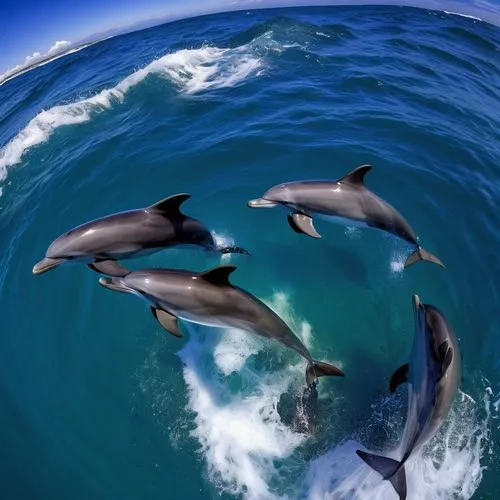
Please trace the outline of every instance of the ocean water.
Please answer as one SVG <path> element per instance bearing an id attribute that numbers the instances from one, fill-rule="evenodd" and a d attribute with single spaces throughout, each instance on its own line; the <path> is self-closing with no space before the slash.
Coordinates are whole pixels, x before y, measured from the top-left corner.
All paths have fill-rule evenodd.
<path id="1" fill-rule="evenodd" d="M 446 424 L 407 467 L 409 499 L 492 499 L 500 497 L 498 457 L 500 389 L 499 257 L 500 229 L 500 30 L 492 25 L 451 14 L 399 7 L 339 7 L 247 11 L 184 20 L 105 40 L 30 71 L 0 86 L 0 308 L 2 317 L 0 339 L 0 470 L 2 499 L 250 499 L 396 499 L 395 491 L 355 455 L 357 447 L 392 454 L 405 425 L 406 389 L 388 392 L 388 380 L 395 369 L 407 360 L 413 337 L 412 293 L 441 309 L 455 330 L 463 352 L 463 382 Z M 100 288 L 97 274 L 81 265 L 65 265 L 38 277 L 30 272 L 55 237 L 78 224 L 113 212 L 146 206 L 179 191 L 192 193 L 183 210 L 208 225 L 220 241 L 246 247 L 252 254 L 224 256 L 193 250 L 171 250 L 126 263 L 134 269 L 152 266 L 203 270 L 227 261 L 238 267 L 231 281 L 256 295 L 277 311 L 309 347 L 314 357 L 343 367 L 346 377 L 320 380 L 319 396 L 308 433 L 292 426 L 303 384 L 304 360 L 279 345 L 241 332 L 184 324 L 184 340 L 166 335 L 140 300 Z M 404 271 L 402 265 L 411 247 L 378 231 L 316 222 L 321 241 L 291 232 L 283 210 L 250 210 L 245 203 L 279 182 L 311 178 L 337 178 L 365 162 L 374 166 L 365 184 L 397 208 L 414 227 L 423 246 L 441 258 L 447 269 L 421 262 Z"/>

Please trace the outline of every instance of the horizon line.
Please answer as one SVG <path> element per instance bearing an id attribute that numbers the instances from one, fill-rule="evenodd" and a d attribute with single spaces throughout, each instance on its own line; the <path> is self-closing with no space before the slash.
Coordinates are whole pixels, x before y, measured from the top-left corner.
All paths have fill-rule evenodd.
<path id="1" fill-rule="evenodd" d="M 235 8 L 221 6 L 195 12 L 190 12 L 168 15 L 161 15 L 141 20 L 125 26 L 117 26 L 90 34 L 83 37 L 76 42 L 72 43 L 63 50 L 50 54 L 48 52 L 39 56 L 35 61 L 25 64 L 19 63 L 20 67 L 17 71 L 13 71 L 16 66 L 0 74 L 0 86 L 13 79 L 40 66 L 48 64 L 57 59 L 109 39 L 155 28 L 178 21 L 226 13 L 234 13 L 250 11 L 278 10 L 290 8 L 312 8 L 361 7 L 366 6 L 400 8 L 405 7 L 444 13 L 448 15 L 455 15 L 492 25 L 496 28 L 500 27 L 500 10 L 497 16 L 499 19 L 498 24 L 489 19 L 476 16 L 478 8 L 473 9 L 475 13 L 450 11 L 432 6 L 417 5 L 412 3 L 402 3 L 397 0 L 389 0 L 385 2 L 377 0 L 355 0 L 348 3 L 343 1 L 327 2 L 320 0 L 316 3 L 306 5 L 299 3 L 291 2 L 285 5 L 272 5 L 267 7 L 260 5 L 252 5 L 242 8 L 236 1 L 232 4 Z M 432 4 L 434 0 L 429 0 Z M 1 78 L 5 74 L 5 78 Z"/>

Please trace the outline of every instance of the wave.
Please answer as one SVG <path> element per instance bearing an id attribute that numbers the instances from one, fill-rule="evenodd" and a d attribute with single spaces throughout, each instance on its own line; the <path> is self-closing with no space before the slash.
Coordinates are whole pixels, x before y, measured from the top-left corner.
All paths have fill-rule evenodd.
<path id="1" fill-rule="evenodd" d="M 484 394 L 483 405 L 479 408 L 475 401 L 464 393 L 460 393 L 446 422 L 435 437 L 412 458 L 405 465 L 408 488 L 408 500 L 441 500 L 454 498 L 465 500 L 471 498 L 481 482 L 483 471 L 480 461 L 489 442 L 490 405 L 490 394 L 487 389 Z M 355 500 L 383 500 L 396 499 L 397 495 L 388 481 L 383 481 L 380 475 L 370 469 L 354 452 L 358 449 L 379 453 L 375 450 L 367 450 L 354 439 L 350 439 L 335 447 L 312 462 L 304 483 L 308 500 L 332 499 Z M 381 404 L 375 406 L 373 420 L 379 420 L 383 426 L 392 425 L 384 411 L 394 409 L 388 397 Z M 396 459 L 400 457 L 398 450 L 390 452 L 379 452 L 384 455 Z"/>
<path id="2" fill-rule="evenodd" d="M 458 16 L 475 20 L 482 21 L 482 19 L 478 17 L 471 15 L 470 15 L 454 12 L 444 10 L 443 12 L 446 14 L 450 15 L 454 15 Z"/>
<path id="3" fill-rule="evenodd" d="M 249 52 L 248 45 L 233 49 L 204 46 L 198 49 L 183 49 L 164 56 L 126 77 L 114 87 L 105 89 L 90 97 L 72 103 L 55 106 L 38 114 L 0 151 L 0 181 L 4 180 L 7 174 L 7 168 L 19 163 L 27 150 L 48 140 L 55 130 L 62 126 L 87 122 L 99 113 L 112 108 L 114 104 L 122 103 L 128 91 L 143 81 L 150 75 L 156 75 L 168 78 L 178 89 L 180 93 L 193 94 L 204 90 L 235 86 L 257 71 L 262 65 L 261 59 Z"/>

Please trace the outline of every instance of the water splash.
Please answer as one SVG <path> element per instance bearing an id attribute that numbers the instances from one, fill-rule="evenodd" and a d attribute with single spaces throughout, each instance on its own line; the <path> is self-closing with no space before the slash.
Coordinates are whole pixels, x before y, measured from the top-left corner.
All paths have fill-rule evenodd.
<path id="1" fill-rule="evenodd" d="M 404 256 L 400 255 L 396 255 L 398 256 L 393 256 L 390 262 L 390 267 L 392 272 L 395 273 L 400 273 L 404 270 L 405 260 Z"/>
<path id="2" fill-rule="evenodd" d="M 490 395 L 485 391 L 481 406 L 463 392 L 459 394 L 447 420 L 435 437 L 405 464 L 408 489 L 408 500 L 469 499 L 477 488 L 482 478 L 483 469 L 479 463 L 489 443 L 490 404 Z M 308 499 L 313 500 L 325 499 L 346 500 L 397 500 L 397 495 L 389 482 L 383 481 L 380 475 L 370 469 L 355 453 L 357 449 L 368 451 L 354 439 L 350 439 L 331 449 L 327 453 L 313 461 L 307 474 L 304 484 Z M 381 409 L 383 402 L 375 406 L 371 421 L 375 420 L 391 434 L 393 430 L 387 428 L 394 424 Z M 401 457 L 398 450 L 379 452 L 385 456 L 397 459 Z"/>
<path id="3" fill-rule="evenodd" d="M 191 434 L 200 443 L 200 450 L 207 464 L 208 476 L 219 491 L 252 499 L 275 498 L 279 496 L 271 486 L 280 473 L 276 462 L 288 458 L 306 438 L 283 424 L 277 409 L 279 399 L 293 381 L 303 377 L 304 363 L 301 359 L 281 370 L 270 372 L 252 369 L 249 358 L 260 352 L 268 343 L 245 332 L 225 330 L 219 335 L 190 325 L 190 340 L 179 354 L 184 364 L 184 376 L 188 389 L 188 410 L 195 414 L 195 428 Z M 310 326 L 302 320 L 295 318 L 286 294 L 279 293 L 267 304 L 281 315 L 289 325 L 302 325 L 302 330 L 296 332 L 306 339 L 310 336 Z M 238 391 L 232 393 L 228 379 L 220 380 L 220 373 L 238 378 Z"/>

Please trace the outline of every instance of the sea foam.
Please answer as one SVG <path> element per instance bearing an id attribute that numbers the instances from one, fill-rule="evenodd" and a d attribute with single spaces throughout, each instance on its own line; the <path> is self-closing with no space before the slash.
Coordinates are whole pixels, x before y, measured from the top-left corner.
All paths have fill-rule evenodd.
<path id="1" fill-rule="evenodd" d="M 355 453 L 357 449 L 366 450 L 365 429 L 379 427 L 394 440 L 399 441 L 404 422 L 403 397 L 386 396 L 375 402 L 361 429 L 348 432 L 344 442 L 333 444 L 327 452 L 304 463 L 297 452 L 308 440 L 308 436 L 295 431 L 283 422 L 277 409 L 280 397 L 294 385 L 303 383 L 305 361 L 292 353 L 288 362 L 270 369 L 268 364 L 257 366 L 255 360 L 270 348 L 280 355 L 286 348 L 239 330 L 210 328 L 186 323 L 189 334 L 187 342 L 178 354 L 183 364 L 183 374 L 187 389 L 187 411 L 193 426 L 190 434 L 197 442 L 210 481 L 218 491 L 246 499 L 371 500 L 397 500 L 392 486 L 364 464 Z M 408 485 L 408 500 L 470 499 L 480 484 L 483 472 L 482 461 L 490 446 L 490 426 L 497 403 L 491 391 L 486 390 L 477 401 L 461 391 L 445 423 L 434 438 L 405 465 Z M 296 315 L 286 293 L 277 292 L 265 303 L 281 316 L 311 349 L 312 336 L 310 324 Z M 394 458 L 400 458 L 400 450 L 371 450 L 370 451 Z"/>
<path id="2" fill-rule="evenodd" d="M 188 389 L 188 410 L 194 414 L 195 427 L 191 434 L 199 443 L 208 471 L 208 476 L 219 492 L 224 492 L 250 499 L 278 498 L 271 485 L 279 472 L 275 462 L 287 458 L 306 438 L 283 424 L 276 408 L 279 398 L 293 380 L 304 377 L 305 362 L 298 355 L 296 363 L 272 372 L 256 371 L 246 364 L 249 358 L 266 347 L 266 342 L 250 334 L 233 330 L 224 330 L 219 334 L 191 325 L 189 341 L 179 354 L 184 364 L 184 376 Z M 303 325 L 296 330 L 306 343 L 310 336 L 310 326 L 305 322 L 295 318 L 286 294 L 278 292 L 268 304 L 292 326 Z M 235 393 L 229 389 L 227 379 L 221 377 L 237 371 L 242 390 Z M 273 346 L 277 349 L 286 349 L 281 346 Z"/>
<path id="3" fill-rule="evenodd" d="M 455 12 L 449 11 L 444 10 L 443 12 L 448 15 L 453 15 L 462 17 L 479 21 L 482 21 L 482 19 L 476 16 L 459 13 Z"/>
<path id="4" fill-rule="evenodd" d="M 481 457 L 489 445 L 490 397 L 487 391 L 484 395 L 482 407 L 478 407 L 475 401 L 464 393 L 460 393 L 445 423 L 433 439 L 405 464 L 408 492 L 407 500 L 423 500 L 470 499 L 477 488 L 482 478 L 483 469 L 480 464 Z M 397 500 L 398 496 L 388 481 L 383 481 L 380 475 L 369 468 L 355 453 L 357 449 L 368 451 L 396 459 L 400 459 L 401 453 L 397 450 L 382 451 L 367 450 L 354 439 L 350 439 L 336 446 L 312 462 L 304 483 L 304 497 L 310 500 Z M 376 404 L 371 420 L 376 420 L 383 413 Z"/>
<path id="5" fill-rule="evenodd" d="M 94 116 L 123 102 L 128 91 L 152 75 L 168 78 L 181 94 L 193 94 L 207 90 L 234 86 L 241 83 L 263 65 L 261 59 L 250 52 L 247 45 L 232 49 L 205 46 L 198 49 L 184 49 L 166 55 L 154 61 L 123 79 L 114 87 L 105 89 L 90 97 L 67 104 L 55 106 L 39 113 L 4 147 L 0 151 L 0 181 L 4 180 L 7 174 L 7 168 L 19 163 L 27 150 L 48 140 L 55 130 L 62 126 L 79 124 L 90 121 Z"/>

